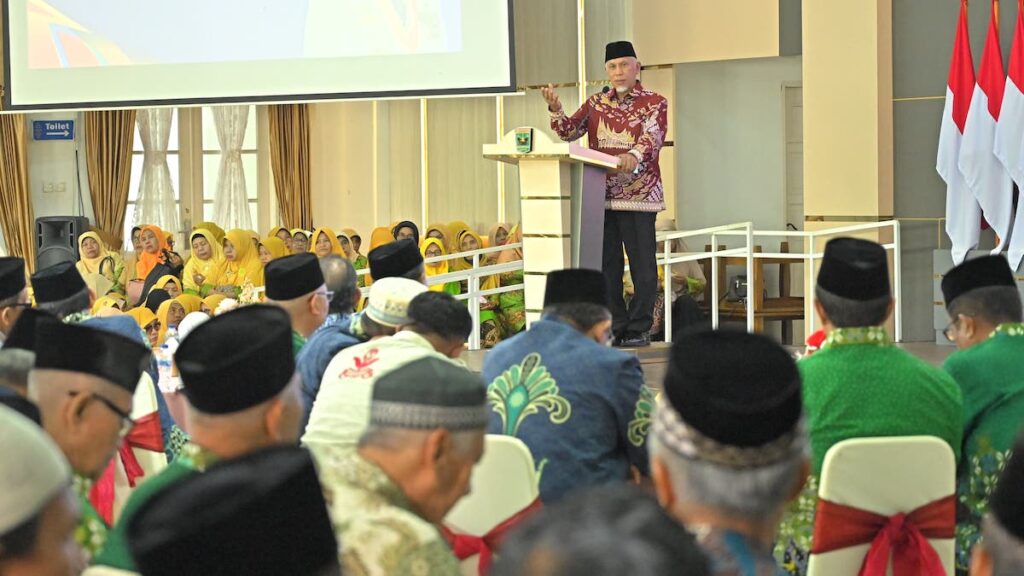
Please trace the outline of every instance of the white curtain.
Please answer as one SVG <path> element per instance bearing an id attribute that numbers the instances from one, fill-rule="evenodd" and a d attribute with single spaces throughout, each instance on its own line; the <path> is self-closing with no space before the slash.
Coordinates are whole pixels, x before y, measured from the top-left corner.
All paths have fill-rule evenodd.
<path id="1" fill-rule="evenodd" d="M 254 228 L 249 207 L 244 170 L 241 153 L 248 121 L 250 106 L 223 106 L 214 108 L 213 112 L 221 154 L 214 206 L 213 220 L 225 229 L 241 229 L 246 230 Z"/>
<path id="2" fill-rule="evenodd" d="M 134 214 L 133 222 L 137 225 L 155 225 L 166 231 L 177 235 L 180 230 L 179 213 L 169 167 L 167 161 L 167 151 L 174 110 L 169 108 L 161 109 L 143 109 L 138 111 L 137 117 L 144 154 L 144 161 Z"/>

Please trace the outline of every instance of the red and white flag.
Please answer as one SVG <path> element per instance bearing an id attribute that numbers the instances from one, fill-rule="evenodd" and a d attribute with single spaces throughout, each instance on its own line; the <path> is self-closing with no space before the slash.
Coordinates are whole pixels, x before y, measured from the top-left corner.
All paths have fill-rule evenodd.
<path id="1" fill-rule="evenodd" d="M 1010 55 L 1001 113 L 995 136 L 994 152 L 1017 186 L 1018 190 L 1024 190 L 1024 0 L 1018 0 L 1018 11 L 1013 42 Z M 1008 257 L 1011 266 L 1015 271 L 1024 256 L 1024 203 L 1018 199 L 1016 213 L 1011 233 Z"/>
<path id="2" fill-rule="evenodd" d="M 964 131 L 967 123 L 975 82 L 974 67 L 970 47 L 967 19 L 967 0 L 961 0 L 961 8 L 948 78 L 945 103 L 940 132 L 936 170 L 947 184 L 946 209 L 946 231 L 952 243 L 952 256 L 955 264 L 961 264 L 969 251 L 978 245 L 980 233 L 980 205 L 968 187 L 958 167 Z"/>
<path id="3" fill-rule="evenodd" d="M 998 237 L 999 241 L 992 254 L 1001 252 L 1009 237 L 1012 218 L 1012 181 L 1009 174 L 994 153 L 995 133 L 999 120 L 1006 80 L 999 39 L 998 16 L 998 0 L 991 0 L 992 10 L 987 38 L 969 110 L 959 158 L 959 168 L 966 182 L 981 206 L 984 217 Z"/>

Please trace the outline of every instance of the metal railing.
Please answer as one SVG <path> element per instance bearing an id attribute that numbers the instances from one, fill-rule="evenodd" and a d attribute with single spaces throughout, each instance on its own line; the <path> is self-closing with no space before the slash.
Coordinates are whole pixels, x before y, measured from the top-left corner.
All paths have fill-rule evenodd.
<path id="1" fill-rule="evenodd" d="M 902 342 L 902 282 L 900 236 L 900 224 L 898 219 L 810 231 L 785 230 L 781 231 L 753 230 L 750 222 L 689 231 L 674 231 L 659 233 L 656 240 L 663 243 L 663 250 L 658 261 L 664 272 L 665 305 L 664 318 L 666 342 L 672 342 L 672 314 L 671 265 L 677 263 L 711 259 L 711 301 L 712 326 L 717 328 L 719 323 L 718 314 L 719 305 L 718 288 L 718 257 L 733 256 L 746 257 L 747 282 L 753 281 L 754 259 L 784 259 L 804 261 L 805 313 L 811 333 L 816 329 L 817 321 L 814 306 L 816 279 L 814 272 L 816 261 L 823 257 L 823 253 L 817 251 L 818 240 L 828 237 L 880 230 L 892 228 L 892 242 L 882 244 L 883 248 L 894 253 L 892 270 L 894 303 L 895 342 Z M 754 251 L 753 238 L 800 238 L 803 242 L 803 252 L 767 253 Z M 712 251 L 673 253 L 671 247 L 673 240 L 710 235 Z M 719 250 L 717 241 L 719 236 L 743 236 L 744 247 Z M 746 300 L 747 331 L 752 331 L 754 324 L 754 311 L 750 291 L 753 287 L 748 286 L 748 296 Z"/>
<path id="2" fill-rule="evenodd" d="M 484 264 L 480 257 L 508 250 L 522 249 L 522 242 L 503 245 L 424 259 L 424 264 L 430 264 L 468 258 L 472 257 L 472 266 L 464 270 L 451 272 L 441 275 L 427 277 L 427 285 L 430 286 L 452 282 L 467 281 L 467 291 L 454 296 L 458 300 L 467 300 L 470 314 L 473 321 L 473 328 L 468 342 L 470 350 L 479 350 L 481 346 L 480 341 L 480 310 L 481 298 L 493 295 L 525 289 L 523 283 L 484 290 L 480 290 L 481 278 L 511 272 L 524 270 L 524 264 L 522 260 L 499 264 Z M 361 276 L 368 275 L 369 269 L 363 269 L 356 273 Z M 361 288 L 364 297 L 368 294 L 370 288 Z"/>

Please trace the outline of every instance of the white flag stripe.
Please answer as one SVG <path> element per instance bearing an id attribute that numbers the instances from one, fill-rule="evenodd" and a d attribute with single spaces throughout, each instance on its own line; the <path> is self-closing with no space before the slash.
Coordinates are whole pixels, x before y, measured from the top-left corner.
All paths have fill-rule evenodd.
<path id="1" fill-rule="evenodd" d="M 975 85 L 959 158 L 959 167 L 967 184 L 981 206 L 984 217 L 999 238 L 999 243 L 991 253 L 996 254 L 1002 251 L 1009 237 L 1012 215 L 1012 182 L 1009 174 L 993 153 L 995 131 L 997 123 L 989 111 L 989 99 L 980 85 Z"/>
<path id="2" fill-rule="evenodd" d="M 980 228 L 981 210 L 977 200 L 968 188 L 959 170 L 958 165 L 962 136 L 953 118 L 953 107 L 954 95 L 947 85 L 945 107 L 942 119 L 940 134 L 936 169 L 947 185 L 946 204 L 946 231 L 952 243 L 952 254 L 954 263 L 959 264 L 966 258 L 967 253 L 978 245 L 980 236 Z"/>

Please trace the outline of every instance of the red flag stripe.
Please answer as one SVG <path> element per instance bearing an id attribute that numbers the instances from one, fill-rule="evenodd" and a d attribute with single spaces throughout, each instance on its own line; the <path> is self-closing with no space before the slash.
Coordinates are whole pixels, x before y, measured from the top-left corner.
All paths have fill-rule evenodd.
<path id="1" fill-rule="evenodd" d="M 991 0 L 992 9 L 988 33 L 977 80 L 979 86 L 988 98 L 988 110 L 993 118 L 998 121 L 1005 88 L 1005 75 L 999 37 L 998 12 L 998 0 Z"/>
<path id="2" fill-rule="evenodd" d="M 1013 42 L 1009 62 L 1008 75 L 1008 79 L 1015 84 L 1019 91 L 1024 92 L 1024 0 L 1018 0 L 1018 11 Z"/>
<path id="3" fill-rule="evenodd" d="M 953 119 L 961 134 L 964 132 L 973 92 L 976 81 L 974 71 L 973 59 L 970 48 L 968 25 L 967 0 L 962 0 L 959 19 L 949 74 L 948 84 L 953 96 Z"/>

